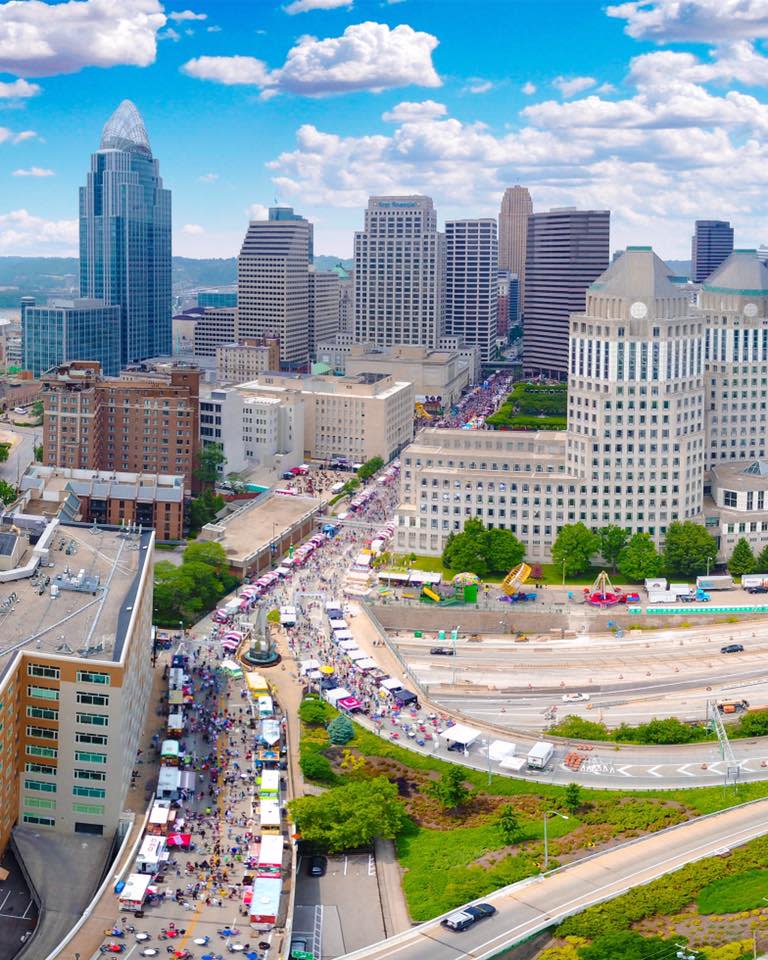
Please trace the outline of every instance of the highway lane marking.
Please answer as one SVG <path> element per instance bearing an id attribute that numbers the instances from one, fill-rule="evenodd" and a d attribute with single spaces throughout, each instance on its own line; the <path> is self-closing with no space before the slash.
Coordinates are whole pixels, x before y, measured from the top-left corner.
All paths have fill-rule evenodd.
<path id="1" fill-rule="evenodd" d="M 677 768 L 677 772 L 687 776 L 693 776 L 697 775 L 688 770 L 688 768 L 692 764 L 687 764 Z"/>

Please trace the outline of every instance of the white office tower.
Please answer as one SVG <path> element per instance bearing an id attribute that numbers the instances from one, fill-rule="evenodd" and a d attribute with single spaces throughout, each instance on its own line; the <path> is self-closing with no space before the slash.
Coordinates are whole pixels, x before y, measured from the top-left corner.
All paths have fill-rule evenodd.
<path id="1" fill-rule="evenodd" d="M 499 232 L 499 268 L 517 275 L 519 283 L 519 312 L 523 310 L 528 217 L 533 213 L 532 201 L 528 189 L 519 185 L 506 189 L 503 196 L 498 220 Z"/>
<path id="2" fill-rule="evenodd" d="M 238 329 L 241 337 L 256 338 L 267 336 L 279 336 L 281 363 L 293 369 L 307 364 L 309 353 L 309 267 L 312 257 L 313 226 L 289 208 L 271 208 L 267 220 L 250 222 L 238 259 Z"/>
<path id="3" fill-rule="evenodd" d="M 768 454 L 765 426 L 768 396 L 768 269 L 755 250 L 735 250 L 704 282 L 698 304 L 706 330 L 706 368 L 708 445 L 707 460 L 710 466 L 726 460 L 765 459 Z"/>
<path id="4" fill-rule="evenodd" d="M 318 343 L 332 339 L 340 331 L 340 286 L 339 277 L 335 271 L 324 272 L 311 270 L 308 277 L 309 283 L 309 326 L 308 335 L 310 356 L 316 360 Z"/>
<path id="5" fill-rule="evenodd" d="M 496 221 L 491 218 L 447 221 L 445 227 L 445 335 L 457 337 L 465 343 L 479 345 L 481 361 L 490 361 L 494 356 L 498 325 L 498 246 Z"/>
<path id="6" fill-rule="evenodd" d="M 660 543 L 670 523 L 701 516 L 704 469 L 704 321 L 691 306 L 687 292 L 670 282 L 671 270 L 647 247 L 630 247 L 587 289 L 585 313 L 571 316 L 568 376 L 568 429 L 566 447 L 566 472 L 582 481 L 586 523 L 591 529 L 613 523 L 637 531 L 647 531 Z"/>
<path id="7" fill-rule="evenodd" d="M 355 234 L 354 263 L 355 293 L 355 337 L 358 342 L 368 342 L 383 346 L 398 344 L 419 344 L 435 349 L 440 334 L 441 318 L 437 217 L 431 198 L 422 196 L 370 197 L 366 212 L 364 230 Z"/>

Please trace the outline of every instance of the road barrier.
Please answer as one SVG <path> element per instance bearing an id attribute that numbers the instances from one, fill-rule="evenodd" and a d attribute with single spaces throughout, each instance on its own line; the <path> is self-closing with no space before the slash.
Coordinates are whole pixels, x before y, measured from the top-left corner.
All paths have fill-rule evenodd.
<path id="1" fill-rule="evenodd" d="M 710 606 L 702 607 L 685 605 L 676 607 L 655 608 L 644 610 L 632 608 L 627 609 L 628 614 L 637 616 L 642 615 L 650 616 L 661 615 L 683 615 L 742 614 L 768 613 L 768 605 L 748 606 L 730 606 L 716 607 Z"/>

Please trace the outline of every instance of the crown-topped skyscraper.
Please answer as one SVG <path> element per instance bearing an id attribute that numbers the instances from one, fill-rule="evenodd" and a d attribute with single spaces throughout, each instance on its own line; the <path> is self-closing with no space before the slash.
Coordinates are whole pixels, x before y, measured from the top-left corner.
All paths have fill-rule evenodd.
<path id="1" fill-rule="evenodd" d="M 171 192 L 163 187 L 158 162 L 153 156 L 145 125 L 135 105 L 124 99 L 104 126 L 98 150 L 93 154 L 85 187 L 80 188 L 80 291 L 82 297 L 99 299 L 121 308 L 120 366 L 155 356 L 171 354 L 172 345 L 171 323 L 172 309 L 171 276 Z"/>

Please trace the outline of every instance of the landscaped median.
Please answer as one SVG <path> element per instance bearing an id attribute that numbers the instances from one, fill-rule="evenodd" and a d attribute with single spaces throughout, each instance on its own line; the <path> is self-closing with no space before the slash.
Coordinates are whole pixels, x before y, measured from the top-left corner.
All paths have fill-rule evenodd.
<path id="1" fill-rule="evenodd" d="M 720 787 L 628 792 L 583 789 L 574 784 L 561 787 L 486 773 L 407 749 L 354 723 L 354 737 L 343 744 L 332 744 L 326 726 L 338 714 L 325 702 L 309 698 L 301 706 L 302 731 L 300 762 L 305 777 L 332 789 L 381 778 L 396 786 L 398 792 L 390 799 L 402 806 L 404 817 L 396 835 L 397 854 L 404 871 L 404 890 L 413 921 L 424 921 L 494 890 L 540 872 L 544 866 L 543 823 L 547 815 L 549 869 L 630 839 L 750 800 L 768 796 L 768 781 L 724 789 Z"/>

